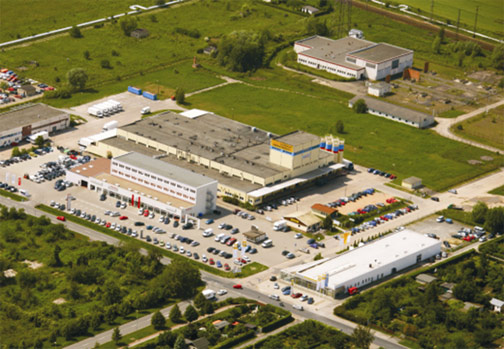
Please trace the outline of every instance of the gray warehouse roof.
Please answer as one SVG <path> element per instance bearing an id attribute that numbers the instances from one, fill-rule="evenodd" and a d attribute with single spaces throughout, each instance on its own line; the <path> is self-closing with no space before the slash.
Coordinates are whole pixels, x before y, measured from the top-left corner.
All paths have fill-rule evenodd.
<path id="1" fill-rule="evenodd" d="M 216 181 L 213 179 L 165 162 L 136 152 L 132 152 L 113 158 L 116 160 L 159 175 L 164 177 L 169 178 L 196 188 Z"/>
<path id="2" fill-rule="evenodd" d="M 275 138 L 275 140 L 294 146 L 298 145 L 302 145 L 306 143 L 316 141 L 320 141 L 320 137 L 306 132 L 297 130 L 292 132 Z"/>
<path id="3" fill-rule="evenodd" d="M 69 115 L 62 111 L 55 109 L 44 104 L 38 103 L 40 104 L 31 105 L 2 113 L 0 115 L 0 132 L 10 130 L 14 128 L 27 126 L 33 123 L 41 121 L 62 115 Z"/>
<path id="4" fill-rule="evenodd" d="M 331 39 L 319 36 L 314 36 L 297 41 L 296 44 L 311 48 L 298 54 L 300 54 L 323 60 L 346 67 L 357 70 L 363 69 L 365 68 L 345 61 L 347 54 L 354 51 L 371 46 L 376 44 L 369 41 L 364 40 L 351 37 L 347 37 L 336 40 Z"/>
<path id="5" fill-rule="evenodd" d="M 413 51 L 385 43 L 380 43 L 373 46 L 368 47 L 352 52 L 347 55 L 376 63 L 390 60 L 399 56 L 410 53 L 413 53 Z"/>
<path id="6" fill-rule="evenodd" d="M 431 115 L 424 113 L 400 106 L 386 102 L 381 100 L 366 96 L 356 96 L 349 101 L 351 107 L 357 100 L 362 99 L 366 102 L 367 108 L 379 112 L 386 113 L 405 120 L 415 122 L 413 123 L 421 124 L 424 119 L 429 119 L 431 124 L 434 120 L 434 119 Z"/>
<path id="7" fill-rule="evenodd" d="M 221 163 L 242 169 L 255 175 L 263 177 L 270 176 L 287 171 L 287 169 L 269 162 L 269 151 L 270 137 L 277 136 L 264 131 L 212 113 L 208 113 L 193 119 L 171 112 L 167 112 L 134 123 L 120 128 L 120 130 L 147 138 L 146 141 L 150 140 L 173 147 L 177 149 Z M 129 137 L 121 132 L 117 135 Z"/>

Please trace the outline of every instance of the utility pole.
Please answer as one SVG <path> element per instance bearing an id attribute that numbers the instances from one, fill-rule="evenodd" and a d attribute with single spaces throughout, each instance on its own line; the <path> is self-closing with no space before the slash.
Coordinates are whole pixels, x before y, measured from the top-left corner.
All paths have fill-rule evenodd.
<path id="1" fill-rule="evenodd" d="M 434 0 L 431 0 L 431 16 L 430 20 L 432 23 L 433 19 L 433 14 L 434 4 Z"/>
<path id="2" fill-rule="evenodd" d="M 478 14 L 479 6 L 476 6 L 475 21 L 473 33 L 473 39 L 475 36 L 477 26 L 477 22 Z"/>
<path id="3" fill-rule="evenodd" d="M 459 8 L 458 13 L 458 15 L 456 29 L 456 39 L 458 42 L 458 34 L 459 30 L 460 18 L 461 11 Z"/>

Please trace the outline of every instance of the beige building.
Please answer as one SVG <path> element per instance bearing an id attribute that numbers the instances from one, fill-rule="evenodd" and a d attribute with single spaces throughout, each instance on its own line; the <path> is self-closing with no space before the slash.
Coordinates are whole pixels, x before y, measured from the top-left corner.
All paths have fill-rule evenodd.
<path id="1" fill-rule="evenodd" d="M 190 111 L 179 114 L 168 112 L 138 121 L 118 129 L 115 137 L 93 143 L 88 147 L 88 151 L 104 157 L 111 153 L 115 157 L 133 151 L 141 153 L 212 178 L 218 181 L 218 196 L 234 196 L 243 202 L 258 204 L 269 199 L 287 195 L 289 191 L 297 190 L 318 180 L 324 180 L 330 176 L 335 175 L 344 167 L 343 163 L 344 141 L 330 136 L 322 138 L 302 131 L 296 131 L 280 136 L 204 111 Z"/>
<path id="2" fill-rule="evenodd" d="M 402 182 L 402 186 L 408 189 L 413 190 L 422 187 L 422 181 L 420 178 L 416 177 L 411 177 L 404 179 Z"/>

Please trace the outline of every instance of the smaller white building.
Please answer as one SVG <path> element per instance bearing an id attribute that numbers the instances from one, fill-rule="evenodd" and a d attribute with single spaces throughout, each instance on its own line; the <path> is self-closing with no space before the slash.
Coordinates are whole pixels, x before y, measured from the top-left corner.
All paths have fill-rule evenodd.
<path id="1" fill-rule="evenodd" d="M 69 114 L 41 103 L 33 105 L 22 106 L 10 111 L 0 114 L 1 121 L 0 126 L 0 147 L 9 146 L 14 142 L 18 143 L 25 139 L 30 135 L 45 131 L 50 133 L 67 128 L 70 124 L 70 119 Z"/>
<path id="2" fill-rule="evenodd" d="M 349 288 L 355 287 L 359 288 L 380 280 L 421 262 L 432 258 L 441 252 L 441 242 L 436 239 L 430 238 L 408 229 L 389 235 L 382 238 L 349 251 L 338 256 L 291 267 L 281 270 L 282 279 L 295 282 L 300 285 L 332 296 L 341 295 L 347 293 Z"/>
<path id="3" fill-rule="evenodd" d="M 378 97 L 382 97 L 391 92 L 391 84 L 390 84 L 386 82 L 378 82 L 376 83 L 369 83 L 368 86 L 368 94 L 371 95 Z"/>
<path id="4" fill-rule="evenodd" d="M 356 29 L 351 29 L 348 34 L 348 36 L 353 38 L 360 39 L 364 39 L 364 35 L 363 31 Z"/>
<path id="5" fill-rule="evenodd" d="M 312 6 L 307 5 L 302 7 L 301 12 L 311 14 L 309 15 L 313 15 L 321 11 L 319 9 Z"/>

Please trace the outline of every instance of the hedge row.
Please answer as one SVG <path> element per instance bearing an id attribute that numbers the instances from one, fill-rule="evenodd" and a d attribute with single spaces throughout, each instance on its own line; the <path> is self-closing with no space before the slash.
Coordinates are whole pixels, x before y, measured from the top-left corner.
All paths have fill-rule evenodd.
<path id="1" fill-rule="evenodd" d="M 238 344 L 243 342 L 254 337 L 255 337 L 255 332 L 254 330 L 250 330 L 246 332 L 234 337 L 229 338 L 213 347 L 214 348 L 224 348 L 222 349 L 232 348 Z"/>
<path id="2" fill-rule="evenodd" d="M 267 333 L 275 330 L 293 321 L 294 319 L 290 313 L 289 314 L 285 316 L 273 321 L 266 325 L 262 327 L 261 331 L 264 333 Z"/>

